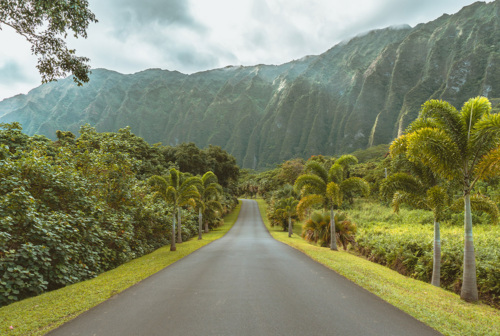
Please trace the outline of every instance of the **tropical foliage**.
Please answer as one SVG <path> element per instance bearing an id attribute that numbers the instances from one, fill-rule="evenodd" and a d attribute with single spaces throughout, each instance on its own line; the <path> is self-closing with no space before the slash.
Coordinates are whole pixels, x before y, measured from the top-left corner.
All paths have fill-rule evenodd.
<path id="1" fill-rule="evenodd" d="M 360 223 L 356 236 L 356 251 L 371 261 L 379 263 L 410 277 L 426 282 L 431 282 L 433 270 L 433 244 L 434 236 L 432 227 L 433 213 L 427 210 L 401 208 L 399 214 L 395 214 L 389 207 L 370 202 L 359 202 L 349 212 L 354 221 Z M 474 240 L 476 249 L 478 284 L 479 298 L 485 302 L 500 308 L 500 280 L 497 275 L 500 271 L 499 245 L 500 229 L 498 225 L 490 225 L 489 219 L 478 225 L 481 216 L 474 216 L 476 220 L 474 231 Z M 462 218 L 456 221 L 444 220 L 441 224 L 441 273 L 440 286 L 453 292 L 460 293 L 462 282 L 464 246 L 463 223 L 463 213 Z"/>
<path id="2" fill-rule="evenodd" d="M 395 140 L 391 146 L 391 152 L 400 153 L 405 153 L 410 161 L 421 163 L 443 178 L 453 182 L 461 184 L 465 208 L 464 227 L 465 234 L 464 251 L 464 267 L 461 297 L 468 301 L 477 301 L 478 297 L 475 255 L 472 228 L 471 205 L 471 194 L 477 181 L 483 177 L 482 173 L 491 172 L 486 168 L 490 165 L 491 159 L 500 144 L 500 115 L 491 113 L 491 104 L 487 98 L 483 97 L 469 99 L 459 111 L 445 101 L 431 100 L 423 105 L 419 117 L 408 128 L 406 134 Z"/>
<path id="3" fill-rule="evenodd" d="M 204 223 L 204 232 L 208 233 L 210 228 L 218 227 L 222 222 L 222 216 L 224 212 L 223 206 L 221 202 L 222 187 L 218 182 L 217 176 L 213 172 L 209 171 L 202 176 L 200 182 L 197 186 L 201 197 L 197 200 L 198 204 L 200 221 L 199 232 L 199 239 L 201 239 L 201 231 Z"/>
<path id="4" fill-rule="evenodd" d="M 387 197 L 392 197 L 392 205 L 395 212 L 399 212 L 400 204 L 406 204 L 418 208 L 428 209 L 432 211 L 434 216 L 433 271 L 431 283 L 439 288 L 440 284 L 441 251 L 440 222 L 442 221 L 445 208 L 449 202 L 447 193 L 445 189 L 437 184 L 437 180 L 430 170 L 415 163 L 400 158 L 413 174 L 402 172 L 396 173 L 391 175 L 384 180 L 381 185 L 381 194 Z"/>
<path id="5" fill-rule="evenodd" d="M 326 246 L 330 245 L 331 234 L 330 229 L 330 214 L 325 212 L 315 211 L 305 223 L 304 222 L 302 236 L 305 240 L 320 244 L 322 246 Z M 347 250 L 348 244 L 355 245 L 355 236 L 357 231 L 357 227 L 353 222 L 349 220 L 347 214 L 343 212 L 337 212 L 335 215 L 336 235 L 336 239 L 340 242 L 344 250 Z"/>
<path id="6" fill-rule="evenodd" d="M 301 200 L 298 206 L 298 211 L 303 217 L 308 209 L 317 204 L 321 204 L 324 209 L 330 209 L 330 232 L 331 236 L 330 240 L 330 249 L 337 250 L 335 229 L 336 229 L 334 210 L 339 208 L 342 204 L 344 197 L 352 204 L 354 195 L 358 193 L 368 196 L 370 188 L 367 181 L 359 177 L 350 177 L 349 166 L 358 162 L 354 156 L 350 155 L 343 155 L 327 170 L 325 165 L 315 160 L 310 160 L 306 165 L 306 174 L 299 176 L 295 182 L 294 188 L 301 194 Z"/>
<path id="7" fill-rule="evenodd" d="M 158 190 L 148 183 L 153 172 L 173 173 L 175 163 L 162 159 L 162 147 L 151 146 L 131 133 L 129 129 L 123 129 L 116 133 L 99 133 L 91 127 L 83 125 L 78 139 L 71 132 L 57 132 L 58 140 L 54 142 L 42 136 L 29 137 L 23 133 L 20 124 L 0 124 L 0 267 L 0 305 L 2 305 L 86 279 L 170 243 L 171 239 L 174 210 L 182 216 L 181 236 L 186 240 L 197 233 L 197 212 L 186 209 L 176 209 L 167 203 L 170 199 L 158 197 Z M 221 205 L 228 210 L 234 205 L 234 196 L 223 193 L 220 198 Z M 200 181 L 199 177 L 187 177 L 192 180 Z M 182 200 L 176 204 L 184 204 Z"/>
<path id="8" fill-rule="evenodd" d="M 348 196 L 343 195 L 341 204 L 336 211 L 349 215 L 348 220 L 356 222 L 352 243 L 343 244 L 348 250 L 365 255 L 371 260 L 388 266 L 406 275 L 430 282 L 456 292 L 461 292 L 463 271 L 464 239 L 457 234 L 460 229 L 456 227 L 464 225 L 465 207 L 462 182 L 446 178 L 419 160 L 409 160 L 407 151 L 393 146 L 392 156 L 388 145 L 357 152 L 356 155 L 364 159 L 356 163 L 351 159 L 342 159 L 318 155 L 310 158 L 305 164 L 302 172 L 291 179 L 282 180 L 284 167 L 294 166 L 287 161 L 270 170 L 258 173 L 246 170 L 241 181 L 251 186 L 269 202 L 267 215 L 271 224 L 281 226 L 286 230 L 286 218 L 277 216 L 276 211 L 280 202 L 290 197 L 299 199 L 298 190 L 302 198 L 297 210 L 304 215 L 303 237 L 312 243 L 327 247 L 331 240 L 328 220 L 331 216 L 323 211 L 328 204 L 324 197 L 317 186 L 328 184 L 328 178 L 346 179 L 354 177 L 361 178 L 370 183 L 370 195 L 368 199 L 351 203 Z M 479 298 L 498 307 L 499 283 L 495 276 L 500 270 L 496 251 L 500 250 L 498 225 L 500 197 L 500 177 L 496 176 L 498 164 L 498 144 L 476 163 L 476 168 L 472 171 L 479 177 L 471 189 L 470 203 L 476 234 L 476 251 Z M 309 188 L 297 188 L 304 175 L 313 175 Z M 335 229 L 338 243 L 342 245 L 338 232 L 342 229 L 335 223 Z M 407 130 L 419 130 L 418 121 Z M 360 216 L 360 207 L 370 209 Z M 426 123 L 428 127 L 431 118 L 427 117 Z M 389 204 L 397 213 L 391 213 Z M 488 118 L 496 118 L 492 112 Z M 291 186 L 288 182 L 293 182 L 295 189 Z M 357 194 L 351 194 L 351 201 Z M 434 229 L 429 224 L 434 222 Z"/>
<path id="9" fill-rule="evenodd" d="M 273 225 L 278 224 L 283 225 L 283 230 L 288 230 L 288 236 L 291 237 L 293 233 L 292 224 L 292 218 L 295 219 L 297 218 L 297 212 L 296 207 L 297 209 L 298 201 L 293 197 L 288 197 L 290 198 L 280 199 L 276 205 L 273 213 L 271 217 Z"/>

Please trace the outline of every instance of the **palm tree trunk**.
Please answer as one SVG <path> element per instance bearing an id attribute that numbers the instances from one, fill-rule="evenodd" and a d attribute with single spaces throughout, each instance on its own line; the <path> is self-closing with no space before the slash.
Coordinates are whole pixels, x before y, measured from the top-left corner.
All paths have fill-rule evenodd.
<path id="1" fill-rule="evenodd" d="M 181 219 L 181 209 L 179 206 L 178 211 L 178 226 L 177 239 L 177 243 L 182 243 L 182 236 Z"/>
<path id="2" fill-rule="evenodd" d="M 440 279 L 441 257 L 441 250 L 440 229 L 440 225 L 436 218 L 434 220 L 434 240 L 433 263 L 433 268 L 431 284 L 437 287 L 440 287 Z"/>
<path id="3" fill-rule="evenodd" d="M 466 192 L 464 197 L 465 209 L 464 229 L 465 233 L 464 242 L 464 251 L 463 274 L 463 279 L 461 291 L 461 298 L 466 301 L 473 302 L 478 300 L 477 280 L 476 271 L 475 254 L 474 250 L 472 226 L 471 206 L 470 201 L 470 193 Z"/>
<path id="4" fill-rule="evenodd" d="M 331 215 L 330 221 L 331 239 L 330 249 L 333 250 L 337 251 L 338 250 L 336 240 L 335 223 L 333 206 L 331 206 L 330 211 L 330 217 Z"/>
<path id="5" fill-rule="evenodd" d="M 173 217 L 173 221 L 171 238 L 171 242 L 170 251 L 176 251 L 175 231 L 175 228 L 176 216 L 175 212 L 174 210 Z"/>
<path id="6" fill-rule="evenodd" d="M 293 232 L 292 231 L 291 217 L 289 214 L 288 219 L 288 237 L 291 237 Z"/>
<path id="7" fill-rule="evenodd" d="M 198 240 L 201 240 L 202 238 L 202 210 L 200 206 L 199 211 L 199 221 L 198 236 Z"/>

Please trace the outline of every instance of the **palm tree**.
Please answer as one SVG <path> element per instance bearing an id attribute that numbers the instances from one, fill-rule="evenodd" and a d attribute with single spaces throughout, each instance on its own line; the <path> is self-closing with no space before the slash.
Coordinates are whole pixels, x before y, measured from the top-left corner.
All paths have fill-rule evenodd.
<path id="1" fill-rule="evenodd" d="M 433 268 L 431 284 L 438 287 L 440 286 L 441 252 L 440 225 L 443 215 L 445 206 L 448 204 L 448 197 L 446 191 L 441 186 L 435 185 L 429 188 L 420 178 L 404 173 L 395 173 L 383 181 L 381 187 L 381 191 L 383 195 L 392 196 L 392 205 L 395 212 L 399 212 L 399 206 L 403 203 L 410 205 L 417 208 L 425 209 L 429 209 L 433 212 L 434 218 L 434 232 L 433 255 Z"/>
<path id="2" fill-rule="evenodd" d="M 465 103 L 460 111 L 457 110 L 447 102 L 439 100 L 430 100 L 423 105 L 418 118 L 409 126 L 404 135 L 395 140 L 391 146 L 391 152 L 398 153 L 405 152 L 410 161 L 423 163 L 438 175 L 450 181 L 460 182 L 462 186 L 465 212 L 464 225 L 464 256 L 463 279 L 461 294 L 461 298 L 467 301 L 478 301 L 478 295 L 475 256 L 473 240 L 471 208 L 471 192 L 479 179 L 484 177 L 477 168 L 483 166 L 483 161 L 496 150 L 500 144 L 500 114 L 491 114 L 491 105 L 486 97 L 475 97 Z"/>
<path id="3" fill-rule="evenodd" d="M 331 250 L 337 250 L 335 227 L 335 217 L 334 210 L 339 208 L 342 204 L 343 197 L 348 193 L 360 192 L 366 196 L 369 192 L 369 183 L 360 177 L 352 177 L 346 178 L 348 175 L 348 166 L 352 164 L 357 163 L 357 159 L 351 155 L 344 155 L 339 158 L 328 170 L 320 163 L 316 161 L 309 161 L 306 165 L 306 174 L 299 176 L 296 181 L 294 187 L 302 196 L 301 200 L 297 207 L 298 213 L 302 215 L 307 209 L 316 204 L 321 204 L 325 210 L 330 208 L 330 230 L 331 234 L 330 245 Z"/>
<path id="4" fill-rule="evenodd" d="M 210 218 L 216 218 L 218 214 L 222 214 L 223 210 L 222 205 L 219 200 L 220 195 L 222 192 L 222 188 L 218 182 L 217 176 L 212 172 L 208 170 L 200 179 L 200 183 L 197 187 L 201 197 L 197 200 L 199 211 L 199 227 L 198 240 L 202 239 L 202 230 L 203 218 L 205 218 L 205 228 L 204 232 L 208 233 L 209 229 L 208 225 L 209 225 Z"/>
<path id="5" fill-rule="evenodd" d="M 297 213 L 296 209 L 298 204 L 298 201 L 294 198 L 292 197 L 288 197 L 290 198 L 282 199 L 279 201 L 275 211 L 277 217 L 286 217 L 288 220 L 288 236 L 291 237 L 293 233 L 292 226 L 292 216 L 295 216 Z"/>
<path id="6" fill-rule="evenodd" d="M 180 211 L 181 207 L 189 204 L 195 206 L 195 200 L 200 197 L 195 185 L 199 184 L 199 179 L 195 177 L 188 177 L 174 168 L 169 171 L 169 176 L 164 177 L 156 175 L 149 178 L 149 183 L 152 187 L 155 193 L 155 197 L 160 197 L 173 206 L 174 210 L 173 212 L 174 218 L 173 223 L 172 234 L 171 251 L 176 251 L 175 240 L 175 213 L 178 212 L 178 236 L 177 242 L 182 243 L 181 228 L 181 216 Z"/>

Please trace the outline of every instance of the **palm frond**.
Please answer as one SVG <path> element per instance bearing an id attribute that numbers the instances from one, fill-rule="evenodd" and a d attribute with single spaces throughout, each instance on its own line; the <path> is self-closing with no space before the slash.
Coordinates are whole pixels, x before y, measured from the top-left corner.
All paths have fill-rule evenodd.
<path id="1" fill-rule="evenodd" d="M 303 231 L 302 235 L 306 240 L 315 242 L 322 241 L 326 242 L 329 238 L 330 232 L 329 227 L 330 221 L 330 217 L 328 213 L 325 213 L 316 211 L 312 214 L 310 219 L 307 220 L 303 226 Z"/>
<path id="2" fill-rule="evenodd" d="M 491 150 L 499 146 L 500 144 L 500 114 L 488 114 L 476 123 L 472 131 L 471 136 L 469 147 L 469 152 L 479 158 L 485 155 Z"/>
<path id="3" fill-rule="evenodd" d="M 456 110 L 452 105 L 445 101 L 439 100 L 429 100 L 423 104 L 419 115 L 423 118 L 431 118 L 437 123 L 436 128 L 445 130 L 453 140 L 461 151 L 465 152 L 467 145 L 467 138 L 466 134 L 467 130 L 466 125 L 462 117 L 461 113 Z"/>
<path id="4" fill-rule="evenodd" d="M 218 183 L 218 179 L 216 175 L 211 171 L 208 171 L 201 177 L 202 183 L 205 187 L 206 186 L 213 183 Z"/>
<path id="5" fill-rule="evenodd" d="M 452 179 L 460 175 L 463 164 L 463 156 L 455 141 L 448 136 L 443 130 L 431 128 L 424 128 L 408 135 L 407 144 L 408 142 L 407 152 L 407 156 L 410 161 L 419 161 L 433 170 L 445 179 Z"/>
<path id="6" fill-rule="evenodd" d="M 297 213 L 301 219 L 302 218 L 304 217 L 308 209 L 317 204 L 322 204 L 324 203 L 324 199 L 325 198 L 320 195 L 314 194 L 303 197 L 297 205 Z"/>
<path id="7" fill-rule="evenodd" d="M 344 168 L 349 167 L 347 166 L 353 165 L 358 163 L 358 159 L 355 156 L 351 155 L 343 155 L 335 161 L 335 164 L 339 164 L 340 165 Z"/>
<path id="8" fill-rule="evenodd" d="M 178 193 L 178 204 L 182 206 L 185 205 L 189 204 L 190 200 L 193 199 L 200 199 L 200 195 L 198 191 L 195 187 L 196 186 L 193 186 L 189 189 L 185 189 L 181 192 L 183 193 Z"/>
<path id="9" fill-rule="evenodd" d="M 407 127 L 406 131 L 405 129 L 405 134 L 408 134 L 416 131 L 423 128 L 434 128 L 438 127 L 437 123 L 431 118 L 426 118 L 420 117 L 416 119 Z"/>
<path id="10" fill-rule="evenodd" d="M 211 200 L 205 203 L 206 210 L 207 209 L 209 209 L 213 211 L 218 211 L 221 215 L 223 212 L 223 208 L 222 204 L 218 201 L 214 200 Z"/>
<path id="11" fill-rule="evenodd" d="M 328 181 L 337 183 L 338 184 L 342 182 L 343 178 L 343 168 L 340 164 L 334 163 L 330 168 L 328 172 Z"/>
<path id="12" fill-rule="evenodd" d="M 162 176 L 154 175 L 148 179 L 148 184 L 155 190 L 157 190 L 166 189 L 168 184 L 167 180 L 163 177 Z"/>
<path id="13" fill-rule="evenodd" d="M 325 183 L 326 184 L 328 177 L 328 173 L 324 166 L 320 163 L 315 161 L 310 161 L 306 163 L 305 171 L 307 172 L 307 173 L 315 175 L 322 179 Z"/>
<path id="14" fill-rule="evenodd" d="M 389 176 L 381 182 L 380 190 L 382 195 L 386 198 L 392 197 L 396 191 L 400 191 L 417 194 L 422 194 L 424 188 L 421 182 L 416 178 L 406 173 L 396 173 Z"/>
<path id="15" fill-rule="evenodd" d="M 407 151 L 408 139 L 408 135 L 402 135 L 394 140 L 391 144 L 390 147 L 390 151 L 391 157 L 395 157 L 398 155 L 403 154 Z"/>
<path id="16" fill-rule="evenodd" d="M 339 208 L 342 204 L 342 201 L 343 195 L 340 189 L 340 186 L 334 182 L 329 182 L 331 183 L 328 183 L 325 195 L 329 202 L 330 203 L 335 206 Z"/>
<path id="17" fill-rule="evenodd" d="M 218 199 L 220 195 L 221 193 L 222 195 L 222 187 L 218 184 L 211 183 L 206 187 L 205 187 L 203 191 L 199 191 L 202 196 L 202 198 L 206 200 L 211 199 Z"/>
<path id="18" fill-rule="evenodd" d="M 326 182 L 320 177 L 316 175 L 310 174 L 306 174 L 298 177 L 296 181 L 294 186 L 295 190 L 299 193 L 308 194 L 314 193 L 319 194 L 323 193 L 326 187 Z M 304 192 L 304 188 L 306 188 L 308 192 Z"/>
<path id="19" fill-rule="evenodd" d="M 201 180 L 199 177 L 193 176 L 192 176 L 185 178 L 185 177 L 182 179 L 181 184 L 179 187 L 179 192 L 183 194 L 184 190 L 191 190 L 193 186 L 194 187 L 197 189 L 201 184 Z"/>
<path id="20" fill-rule="evenodd" d="M 340 184 L 340 188 L 343 193 L 356 193 L 356 192 L 360 193 L 364 196 L 368 196 L 370 192 L 370 187 L 367 181 L 362 178 L 358 177 L 352 177 L 345 180 Z"/>
<path id="21" fill-rule="evenodd" d="M 476 174 L 483 178 L 489 178 L 500 175 L 500 147 L 496 147 L 498 148 L 492 150 L 487 154 L 483 157 L 476 167 Z"/>
<path id="22" fill-rule="evenodd" d="M 181 174 L 177 169 L 173 168 L 171 168 L 169 172 L 168 180 L 169 184 L 175 188 L 177 188 L 180 184 L 180 174 Z"/>
<path id="23" fill-rule="evenodd" d="M 168 202 L 173 204 L 176 205 L 178 204 L 178 193 L 174 186 L 168 186 L 165 193 L 165 197 L 167 201 Z"/>
<path id="24" fill-rule="evenodd" d="M 422 209 L 426 209 L 428 208 L 424 198 L 420 195 L 415 194 L 402 191 L 397 191 L 393 196 L 391 204 L 394 212 L 398 213 L 401 204 L 405 204 L 415 208 Z"/>
<path id="25" fill-rule="evenodd" d="M 491 104 L 489 100 L 485 97 L 476 97 L 468 100 L 463 106 L 460 113 L 463 121 L 465 124 L 467 132 L 472 131 L 475 127 L 476 123 L 482 119 L 490 114 L 491 108 Z"/>

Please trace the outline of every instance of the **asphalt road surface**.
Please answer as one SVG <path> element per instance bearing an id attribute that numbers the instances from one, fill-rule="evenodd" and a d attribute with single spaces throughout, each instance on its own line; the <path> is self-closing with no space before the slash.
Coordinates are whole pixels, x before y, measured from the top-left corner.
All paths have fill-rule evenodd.
<path id="1" fill-rule="evenodd" d="M 262 222 L 256 201 L 244 200 L 238 220 L 232 229 L 222 238 L 204 247 L 53 331 L 48 335 L 97 335 L 101 336 L 154 335 L 288 335 L 300 335 L 413 336 L 440 335 L 439 333 L 327 268 L 288 246 L 276 241 L 270 236 Z"/>

